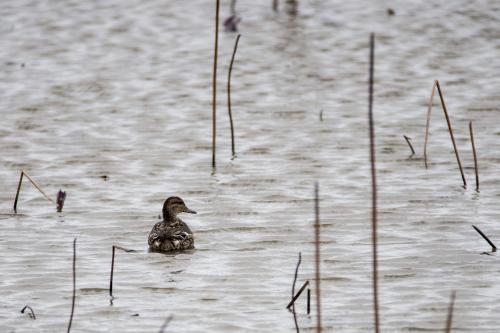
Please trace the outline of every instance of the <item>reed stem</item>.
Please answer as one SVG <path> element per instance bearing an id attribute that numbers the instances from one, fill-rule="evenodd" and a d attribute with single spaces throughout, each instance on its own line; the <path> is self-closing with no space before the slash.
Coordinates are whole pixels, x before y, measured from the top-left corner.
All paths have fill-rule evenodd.
<path id="1" fill-rule="evenodd" d="M 448 127 L 453 146 L 455 154 L 461 175 L 463 182 L 463 186 L 465 189 L 467 185 L 463 170 L 459 155 L 454 136 L 453 131 L 450 120 L 444 100 L 444 97 L 442 91 L 440 87 L 439 81 L 436 80 L 436 85 L 440 98 L 443 111 L 444 112 Z"/>
<path id="2" fill-rule="evenodd" d="M 14 204 L 14 212 L 17 213 L 17 204 L 21 187 L 24 174 L 24 171 L 21 171 L 20 177 L 16 193 Z"/>
<path id="3" fill-rule="evenodd" d="M 446 333 L 450 333 L 452 328 L 452 321 L 454 306 L 455 299 L 456 293 L 454 290 L 451 295 L 450 303 L 449 304 L 447 318 L 445 331 Z"/>
<path id="4" fill-rule="evenodd" d="M 164 333 L 165 330 L 168 325 L 173 318 L 173 315 L 171 315 L 167 317 L 165 321 L 162 325 L 159 331 L 159 333 Z"/>
<path id="5" fill-rule="evenodd" d="M 273 4 L 272 5 L 273 11 L 277 12 L 278 10 L 278 0 L 273 0 Z"/>
<path id="6" fill-rule="evenodd" d="M 491 240 L 477 227 L 473 225 L 472 226 L 487 242 L 492 248 L 492 252 L 496 252 L 497 250 L 497 248 Z"/>
<path id="7" fill-rule="evenodd" d="M 125 248 L 120 246 L 114 245 L 112 247 L 112 260 L 111 264 L 110 281 L 109 294 L 112 299 L 113 297 L 113 281 L 114 271 L 115 253 L 115 249 L 118 249 L 128 253 L 131 252 L 137 252 L 136 250 L 130 249 Z"/>
<path id="8" fill-rule="evenodd" d="M 73 245 L 73 285 L 72 304 L 70 318 L 67 330 L 67 333 L 69 333 L 71 329 L 72 322 L 74 313 L 76 294 L 76 242 L 77 238 L 74 238 Z"/>
<path id="9" fill-rule="evenodd" d="M 235 148 L 234 129 L 232 113 L 231 94 L 231 78 L 232 70 L 236 52 L 237 50 L 239 40 L 242 34 L 238 34 L 235 42 L 233 51 L 231 59 L 228 73 L 227 90 L 227 95 L 228 101 L 227 99 L 229 117 L 230 121 L 231 136 L 232 156 L 235 157 L 236 155 Z"/>
<path id="10" fill-rule="evenodd" d="M 374 57 L 375 37 L 374 33 L 371 33 L 370 38 L 370 58 L 369 81 L 369 112 L 368 116 L 369 120 L 370 154 L 371 173 L 372 185 L 372 251 L 373 257 L 372 261 L 373 267 L 373 302 L 375 326 L 375 332 L 379 333 L 380 329 L 379 316 L 378 293 L 378 268 L 377 245 L 377 193 L 376 170 L 375 147 L 374 120 L 373 122 L 373 92 L 374 70 Z"/>
<path id="11" fill-rule="evenodd" d="M 321 312 L 321 300 L 320 277 L 320 236 L 319 199 L 319 187 L 318 183 L 315 183 L 315 222 L 314 226 L 315 232 L 315 270 L 316 292 L 316 299 L 317 317 L 316 332 L 321 333 L 322 329 Z"/>
<path id="12" fill-rule="evenodd" d="M 294 307 L 295 302 L 300 296 L 305 289 L 309 284 L 309 281 L 304 282 L 304 283 L 296 294 L 294 294 L 292 299 L 288 304 L 286 308 L 289 309 L 290 307 Z"/>
<path id="13" fill-rule="evenodd" d="M 411 150 L 413 156 L 414 154 L 415 156 L 415 151 L 411 143 L 411 138 L 410 138 L 405 135 L 403 135 L 405 139 Z"/>
<path id="14" fill-rule="evenodd" d="M 288 310 L 290 305 L 291 305 L 294 319 L 294 321 L 297 333 L 300 333 L 300 331 L 299 327 L 295 310 L 294 299 L 293 301 L 295 294 L 295 287 L 298 275 L 298 271 L 301 263 L 301 254 L 299 251 L 299 258 L 295 269 L 294 280 L 292 286 L 292 300 L 287 307 Z"/>
<path id="15" fill-rule="evenodd" d="M 310 312 L 310 305 L 311 295 L 311 291 L 309 287 L 307 290 L 307 313 L 309 316 Z"/>
<path id="16" fill-rule="evenodd" d="M 213 66 L 212 89 L 212 169 L 216 169 L 216 93 L 217 71 L 218 49 L 218 43 L 219 21 L 219 16 L 220 0 L 216 0 L 216 6 L 215 29 L 214 54 Z"/>
<path id="17" fill-rule="evenodd" d="M 473 154 L 474 160 L 475 177 L 476 187 L 476 192 L 479 192 L 479 175 L 478 162 L 476 149 L 475 145 L 473 129 L 472 125 L 472 121 L 470 121 L 469 124 L 470 135 L 472 147 Z"/>
<path id="18" fill-rule="evenodd" d="M 435 79 L 432 89 L 431 95 L 429 100 L 428 107 L 426 123 L 425 137 L 424 146 L 424 160 L 426 169 L 428 168 L 427 153 L 427 145 L 429 136 L 429 132 L 431 115 L 433 100 L 435 93 L 437 81 Z"/>
<path id="19" fill-rule="evenodd" d="M 41 188 L 30 176 L 26 171 L 22 170 L 21 169 L 21 174 L 20 176 L 18 185 L 14 202 L 14 212 L 17 213 L 17 205 L 21 187 L 23 178 L 25 176 L 42 195 L 48 200 L 54 204 L 56 204 L 56 202 L 45 193 Z"/>
<path id="20" fill-rule="evenodd" d="M 21 313 L 25 314 L 24 313 L 26 309 L 29 309 L 31 313 L 29 313 L 30 317 L 35 320 L 36 320 L 36 316 L 34 311 L 30 306 L 26 305 L 21 311 Z"/>

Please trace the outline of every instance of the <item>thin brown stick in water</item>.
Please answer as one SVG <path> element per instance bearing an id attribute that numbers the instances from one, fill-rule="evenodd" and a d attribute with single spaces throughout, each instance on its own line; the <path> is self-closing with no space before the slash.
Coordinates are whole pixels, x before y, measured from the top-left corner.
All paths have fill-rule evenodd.
<path id="1" fill-rule="evenodd" d="M 26 171 L 22 170 L 21 173 L 18 186 L 17 189 L 14 204 L 14 210 L 17 214 L 17 205 L 23 177 L 24 175 L 31 182 L 36 189 L 38 189 L 41 194 L 48 200 L 55 204 L 57 203 L 45 193 L 41 188 L 29 175 Z"/>
<path id="2" fill-rule="evenodd" d="M 424 160 L 426 169 L 428 168 L 427 155 L 427 146 L 429 134 L 430 123 L 432 106 L 433 104 L 433 100 L 435 93 L 437 80 L 435 80 L 433 84 L 432 90 L 428 105 L 428 109 L 426 123 L 425 137 L 424 146 Z"/>
<path id="3" fill-rule="evenodd" d="M 377 188 L 376 175 L 375 140 L 373 114 L 373 92 L 374 70 L 374 32 L 370 36 L 370 59 L 369 82 L 369 126 L 370 148 L 371 180 L 372 178 L 372 251 L 373 257 L 372 261 L 373 265 L 373 301 L 375 325 L 375 332 L 379 333 L 379 317 L 378 294 L 378 268 L 377 245 Z"/>
<path id="4" fill-rule="evenodd" d="M 29 314 L 30 318 L 34 319 L 35 320 L 36 320 L 36 316 L 34 311 L 30 306 L 26 305 L 21 311 L 21 313 L 25 314 L 24 313 L 26 309 L 28 309 L 32 312 L 30 313 Z"/>
<path id="5" fill-rule="evenodd" d="M 497 250 L 497 248 L 491 240 L 477 227 L 473 225 L 472 226 L 488 243 L 492 248 L 492 252 L 496 252 Z"/>
<path id="6" fill-rule="evenodd" d="M 296 267 L 294 276 L 294 280 L 292 286 L 292 301 L 295 295 L 295 287 L 298 275 L 298 271 L 301 263 L 301 254 L 299 251 L 299 258 Z M 295 325 L 297 333 L 301 332 L 300 331 L 296 315 L 294 302 L 292 302 L 291 301 L 289 305 L 292 305 L 292 309 L 294 320 Z M 289 307 L 288 305 L 287 309 L 289 309 Z"/>
<path id="7" fill-rule="evenodd" d="M 218 49 L 218 43 L 219 21 L 219 16 L 220 0 L 216 0 L 216 6 L 215 29 L 214 54 L 213 66 L 212 89 L 212 168 L 215 169 L 216 167 L 216 93 L 217 71 Z"/>
<path id="8" fill-rule="evenodd" d="M 450 303 L 449 304 L 447 318 L 445 331 L 446 333 L 450 333 L 452 328 L 452 321 L 454 306 L 455 299 L 456 293 L 454 290 L 451 295 Z"/>
<path id="9" fill-rule="evenodd" d="M 113 281 L 114 271 L 115 253 L 115 249 L 117 249 L 121 250 L 125 252 L 136 252 L 136 250 L 124 248 L 120 246 L 114 245 L 112 247 L 112 260 L 111 264 L 110 281 L 109 294 L 112 298 L 113 296 Z"/>
<path id="10" fill-rule="evenodd" d="M 21 187 L 24 174 L 24 173 L 25 172 L 21 171 L 20 177 L 16 193 L 14 204 L 14 212 L 17 213 L 17 204 Z"/>
<path id="11" fill-rule="evenodd" d="M 311 291 L 309 287 L 307 290 L 307 313 L 309 316 L 310 312 L 310 307 Z"/>
<path id="12" fill-rule="evenodd" d="M 72 322 L 74 313 L 76 294 L 76 242 L 77 238 L 74 238 L 73 245 L 73 285 L 72 304 L 70 318 L 67 330 L 67 333 L 69 333 L 71 329 Z"/>
<path id="13" fill-rule="evenodd" d="M 415 156 L 415 151 L 412 145 L 410 140 L 412 139 L 410 138 L 405 135 L 403 135 L 405 139 L 411 150 L 413 156 L 414 154 Z"/>
<path id="14" fill-rule="evenodd" d="M 288 304 L 286 308 L 288 309 L 293 306 L 294 306 L 295 302 L 300 296 L 305 289 L 309 284 L 309 281 L 306 281 L 301 287 L 298 292 L 294 295 L 292 299 Z"/>
<path id="15" fill-rule="evenodd" d="M 159 331 L 159 333 L 164 333 L 165 330 L 168 325 L 173 318 L 173 315 L 171 315 L 167 317 L 165 321 L 161 327 Z"/>
<path id="16" fill-rule="evenodd" d="M 477 155 L 474 138 L 472 123 L 472 121 L 469 122 L 469 126 L 471 141 L 473 154 L 474 160 L 475 177 L 476 185 L 476 192 L 479 192 L 479 175 L 478 162 Z"/>
<path id="17" fill-rule="evenodd" d="M 273 11 L 277 12 L 278 10 L 278 0 L 273 0 L 273 6 L 272 4 Z"/>
<path id="18" fill-rule="evenodd" d="M 320 278 L 320 229 L 319 206 L 319 187 L 318 183 L 315 183 L 315 222 L 314 226 L 315 232 L 315 269 L 316 291 L 316 299 L 317 317 L 316 332 L 321 333 L 322 329 L 321 316 L 321 301 Z"/>
<path id="19" fill-rule="evenodd" d="M 465 189 L 467 185 L 463 170 L 459 155 L 454 136 L 453 131 L 444 100 L 444 97 L 442 91 L 440 87 L 439 81 L 436 80 L 436 85 L 440 98 L 443 111 L 444 112 L 448 127 L 453 146 L 455 154 L 461 175 L 463 182 L 463 186 Z"/>
<path id="20" fill-rule="evenodd" d="M 233 53 L 231 59 L 228 73 L 227 90 L 227 95 L 228 101 L 227 99 L 229 118 L 230 120 L 231 136 L 232 156 L 235 157 L 236 155 L 235 148 L 234 129 L 231 104 L 231 78 L 232 70 L 236 52 L 237 50 L 239 40 L 241 36 L 242 35 L 238 34 L 234 45 Z"/>

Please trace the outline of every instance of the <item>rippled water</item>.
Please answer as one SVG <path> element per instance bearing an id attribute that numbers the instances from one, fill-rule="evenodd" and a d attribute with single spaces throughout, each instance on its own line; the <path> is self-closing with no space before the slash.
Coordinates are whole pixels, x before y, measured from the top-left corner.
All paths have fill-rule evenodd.
<path id="1" fill-rule="evenodd" d="M 225 78 L 236 34 L 221 32 L 219 70 L 218 169 L 211 175 L 211 77 L 214 5 L 212 1 L 23 1 L 3 2 L 0 48 L 0 266 L 0 319 L 3 332 L 62 331 L 67 327 L 71 303 L 72 277 L 72 238 L 77 237 L 77 297 L 72 332 L 156 332 L 168 315 L 174 315 L 167 332 L 293 332 L 292 315 L 286 310 L 298 252 L 304 255 L 298 283 L 313 279 L 313 183 L 319 180 L 321 201 L 323 323 L 327 331 L 352 332 L 372 331 L 370 208 L 367 120 L 367 85 L 368 33 L 376 32 L 375 110 L 379 185 L 380 296 L 382 328 L 387 332 L 443 330 L 450 292 L 457 289 L 454 330 L 464 332 L 496 332 L 500 324 L 497 256 L 480 255 L 489 247 L 470 226 L 477 225 L 494 241 L 500 242 L 499 211 L 500 94 L 500 4 L 494 0 L 441 2 L 397 1 L 390 3 L 397 15 L 388 17 L 386 4 L 375 1 L 300 1 L 297 16 L 289 15 L 284 3 L 276 15 L 267 0 L 238 2 L 242 35 L 233 73 L 233 101 L 238 157 L 232 161 L 225 98 Z M 147 235 L 158 218 L 165 197 L 179 195 L 200 214 L 183 217 L 195 232 L 197 250 L 170 256 L 147 252 Z M 429 153 L 430 170 L 423 168 L 422 152 L 426 107 L 434 78 L 441 81 L 470 188 L 463 190 L 442 112 L 437 103 L 432 117 Z M 20 169 L 26 169 L 53 197 L 61 187 L 69 193 L 61 215 L 27 182 L 23 184 L 17 216 L 11 211 Z M 480 167 L 481 193 L 474 192 L 473 166 L 467 121 L 474 120 Z M 113 304 L 109 301 L 108 290 L 112 244 L 137 249 L 137 253 L 117 252 Z M 299 322 L 304 331 L 313 331 L 316 316 L 305 315 L 305 298 L 298 300 Z M 402 134 L 412 137 L 418 156 L 411 158 Z M 19 312 L 26 303 L 36 311 L 36 321 Z M 228 17 L 228 1 L 223 1 L 221 17 Z"/>

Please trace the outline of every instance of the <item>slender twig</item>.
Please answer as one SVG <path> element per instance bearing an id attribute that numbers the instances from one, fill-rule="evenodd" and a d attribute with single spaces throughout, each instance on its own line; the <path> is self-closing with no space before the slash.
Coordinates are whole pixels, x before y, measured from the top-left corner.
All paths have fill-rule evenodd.
<path id="1" fill-rule="evenodd" d="M 456 293 L 454 290 L 451 295 L 450 302 L 449 304 L 447 318 L 445 331 L 446 333 L 450 333 L 451 331 L 452 325 L 452 321 L 454 306 L 455 299 Z"/>
<path id="2" fill-rule="evenodd" d="M 114 245 L 112 247 L 112 260 L 111 264 L 110 281 L 109 294 L 113 299 L 113 279 L 114 271 L 115 253 L 115 249 L 117 249 L 121 250 L 125 252 L 137 252 L 136 250 L 124 248 L 120 246 Z"/>
<path id="3" fill-rule="evenodd" d="M 440 87 L 439 81 L 436 80 L 436 85 L 440 98 L 443 111 L 444 112 L 448 127 L 453 146 L 455 154 L 461 175 L 463 182 L 463 187 L 466 189 L 467 185 L 463 170 L 458 151 L 453 133 L 453 131 L 450 120 L 444 100 L 444 97 L 442 91 Z"/>
<path id="4" fill-rule="evenodd" d="M 159 333 L 163 333 L 170 322 L 173 318 L 173 315 L 171 315 L 167 317 L 165 321 L 162 325 L 159 331 Z"/>
<path id="5" fill-rule="evenodd" d="M 469 126 L 471 141 L 473 154 L 474 160 L 475 177 L 476 185 L 476 192 L 479 192 L 479 175 L 478 162 L 477 155 L 474 138 L 472 123 L 472 121 L 469 122 Z"/>
<path id="6" fill-rule="evenodd" d="M 492 248 L 492 252 L 496 252 L 497 250 L 497 248 L 489 238 L 477 227 L 473 225 L 471 226 L 485 239 Z"/>
<path id="7" fill-rule="evenodd" d="M 67 333 L 69 333 L 71 329 L 72 322 L 74 313 L 76 294 L 76 244 L 77 238 L 74 238 L 73 245 L 73 285 L 72 304 L 70 318 L 67 330 Z"/>
<path id="8" fill-rule="evenodd" d="M 437 80 L 435 80 L 433 84 L 431 95 L 429 100 L 428 107 L 426 123 L 425 137 L 424 146 L 424 160 L 426 169 L 428 168 L 427 155 L 427 146 L 429 134 L 430 123 L 432 106 L 433 104 L 433 100 L 435 93 Z"/>
<path id="9" fill-rule="evenodd" d="M 370 36 L 370 59 L 369 82 L 369 126 L 370 148 L 371 175 L 372 183 L 372 232 L 373 276 L 373 303 L 374 309 L 375 331 L 377 333 L 379 332 L 379 317 L 378 294 L 378 269 L 377 246 L 377 188 L 376 175 L 375 140 L 373 114 L 373 91 L 374 69 L 374 49 L 375 37 L 373 32 Z"/>
<path id="10" fill-rule="evenodd" d="M 319 206 L 319 187 L 318 183 L 315 183 L 315 222 L 314 226 L 315 232 L 315 265 L 316 299 L 317 317 L 316 332 L 321 333 L 322 329 L 321 316 L 321 301 L 320 278 L 320 229 Z"/>
<path id="11" fill-rule="evenodd" d="M 320 110 L 319 117 L 320 121 L 323 121 L 323 114 L 324 110 Z"/>
<path id="12" fill-rule="evenodd" d="M 309 284 L 309 281 L 306 281 L 301 287 L 296 294 L 295 293 L 292 299 L 288 304 L 286 308 L 289 309 L 289 308 L 294 306 L 295 302 L 300 296 L 304 290 Z"/>
<path id="13" fill-rule="evenodd" d="M 35 320 L 36 320 L 36 316 L 34 311 L 30 306 L 26 305 L 21 311 L 21 313 L 25 314 L 24 313 L 26 309 L 28 309 L 32 312 L 30 313 L 29 314 L 30 318 L 34 319 Z"/>
<path id="14" fill-rule="evenodd" d="M 17 205 L 21 187 L 22 181 L 24 176 L 26 176 L 36 189 L 38 189 L 43 196 L 48 200 L 55 204 L 57 203 L 45 193 L 41 188 L 29 175 L 26 171 L 22 170 L 21 171 L 21 172 L 18 185 L 14 202 L 14 212 L 18 213 L 17 212 Z"/>
<path id="15" fill-rule="evenodd" d="M 218 43 L 219 21 L 219 16 L 220 0 L 216 0 L 216 6 L 215 29 L 214 52 L 213 68 L 212 87 L 212 169 L 216 169 L 216 93 L 217 71 L 218 49 Z"/>
<path id="16" fill-rule="evenodd" d="M 411 150 L 413 156 L 414 154 L 415 156 L 415 151 L 412 145 L 410 140 L 412 139 L 410 138 L 405 135 L 403 135 L 405 139 Z"/>
<path id="17" fill-rule="evenodd" d="M 311 291 L 309 287 L 307 290 L 307 313 L 309 316 L 310 312 L 310 307 Z"/>
<path id="18" fill-rule="evenodd" d="M 227 99 L 229 117 L 230 121 L 231 134 L 231 138 L 232 154 L 234 158 L 236 154 L 235 149 L 234 129 L 231 104 L 231 78 L 232 70 L 236 52 L 237 50 L 239 40 L 241 36 L 242 35 L 238 34 L 234 45 L 233 53 L 231 59 L 228 73 L 227 90 L 227 95 L 228 101 Z"/>
<path id="19" fill-rule="evenodd" d="M 295 295 L 295 287 L 298 275 L 298 271 L 301 263 L 301 254 L 299 251 L 299 258 L 295 269 L 294 280 L 292 286 L 292 301 Z M 295 325 L 297 333 L 301 332 L 300 331 L 296 315 L 294 302 L 292 302 L 288 305 L 292 304 L 292 309 L 294 320 Z M 289 307 L 286 308 L 289 309 Z"/>

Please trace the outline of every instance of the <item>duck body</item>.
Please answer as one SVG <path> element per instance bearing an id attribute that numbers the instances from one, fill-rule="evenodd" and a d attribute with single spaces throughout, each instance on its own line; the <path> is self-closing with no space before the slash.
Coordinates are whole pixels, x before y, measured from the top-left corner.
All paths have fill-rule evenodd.
<path id="1" fill-rule="evenodd" d="M 162 221 L 155 224 L 148 237 L 148 242 L 150 250 L 158 252 L 180 251 L 194 248 L 194 239 L 193 234 L 189 227 L 181 219 L 177 218 L 173 221 Z"/>
<path id="2" fill-rule="evenodd" d="M 165 202 L 163 208 L 163 221 L 156 223 L 149 234 L 148 243 L 150 250 L 156 252 L 164 252 L 188 250 L 194 248 L 194 239 L 192 231 L 184 221 L 177 217 L 177 214 L 182 212 L 196 214 L 196 212 L 186 207 L 182 199 L 178 197 L 170 197 Z"/>

